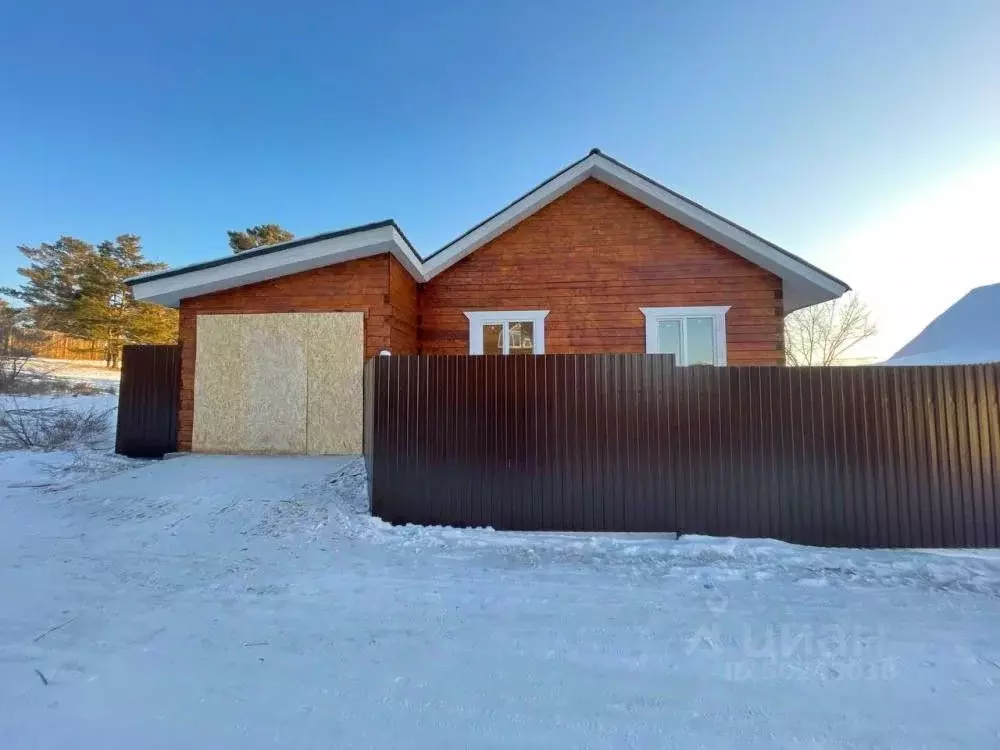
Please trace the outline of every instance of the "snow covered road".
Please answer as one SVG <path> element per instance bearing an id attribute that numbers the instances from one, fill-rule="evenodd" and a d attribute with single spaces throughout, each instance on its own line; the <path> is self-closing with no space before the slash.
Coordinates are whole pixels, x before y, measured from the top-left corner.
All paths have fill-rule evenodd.
<path id="1" fill-rule="evenodd" d="M 813 549 L 763 541 L 684 539 L 678 542 L 536 537 L 528 534 L 388 527 L 367 517 L 359 462 L 345 459 L 191 456 L 154 463 L 108 461 L 96 471 L 77 461 L 42 472 L 46 454 L 0 454 L 0 748 L 299 748 L 878 747 L 997 747 L 1000 739 L 1000 558 L 991 555 Z"/>

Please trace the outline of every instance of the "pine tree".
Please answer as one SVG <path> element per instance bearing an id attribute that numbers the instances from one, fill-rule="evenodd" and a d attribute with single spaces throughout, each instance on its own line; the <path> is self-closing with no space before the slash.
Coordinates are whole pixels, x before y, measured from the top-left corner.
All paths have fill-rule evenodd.
<path id="1" fill-rule="evenodd" d="M 31 310 L 34 323 L 39 328 L 62 331 L 77 336 L 76 322 L 72 313 L 73 307 L 82 289 L 82 277 L 93 257 L 94 249 L 90 244 L 72 237 L 62 236 L 54 244 L 44 243 L 35 248 L 19 245 L 18 249 L 28 260 L 30 265 L 18 269 L 18 273 L 28 280 L 18 289 L 4 289 L 0 291 L 24 302 Z"/>
<path id="2" fill-rule="evenodd" d="M 0 298 L 0 356 L 2 356 L 11 350 L 13 341 L 14 332 L 18 322 L 18 315 L 19 311 L 11 306 L 4 300 Z"/>
<path id="3" fill-rule="evenodd" d="M 228 231 L 229 244 L 234 253 L 238 253 L 258 247 L 276 244 L 287 241 L 294 238 L 294 234 L 275 224 L 265 224 L 247 228 L 245 231 Z"/>
<path id="4" fill-rule="evenodd" d="M 26 303 L 37 328 L 58 331 L 100 343 L 104 346 L 107 366 L 118 366 L 122 345 L 129 343 L 168 343 L 177 339 L 177 312 L 156 305 L 135 301 L 124 280 L 137 275 L 165 268 L 165 264 L 150 262 L 144 258 L 139 237 L 127 234 L 95 246 L 72 237 L 63 237 L 53 244 L 43 244 L 37 248 L 18 247 L 31 263 L 17 271 L 28 280 L 19 288 L 2 290 Z"/>

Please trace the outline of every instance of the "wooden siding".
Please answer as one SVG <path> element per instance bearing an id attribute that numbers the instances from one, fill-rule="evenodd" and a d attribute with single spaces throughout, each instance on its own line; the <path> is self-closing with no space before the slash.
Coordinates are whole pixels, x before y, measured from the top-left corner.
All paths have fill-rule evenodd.
<path id="1" fill-rule="evenodd" d="M 421 287 L 420 349 L 423 354 L 468 354 L 468 324 L 464 311 L 550 309 L 545 328 L 546 353 L 641 353 L 645 351 L 645 322 L 640 306 L 732 305 L 727 317 L 728 362 L 733 365 L 750 364 L 775 365 L 784 363 L 781 279 L 597 180 L 587 180 Z"/>
<path id="2" fill-rule="evenodd" d="M 373 356 L 383 349 L 392 349 L 393 311 L 389 295 L 391 268 L 388 253 L 192 298 L 182 300 L 180 307 L 181 384 L 178 426 L 178 446 L 180 450 L 190 450 L 193 424 L 196 329 L 198 315 L 233 313 L 313 312 L 365 312 L 365 358 Z"/>
<path id="3" fill-rule="evenodd" d="M 395 257 L 390 255 L 388 263 L 388 289 L 390 309 L 389 330 L 389 349 L 394 354 L 419 354 L 418 329 L 419 295 L 417 282 Z"/>

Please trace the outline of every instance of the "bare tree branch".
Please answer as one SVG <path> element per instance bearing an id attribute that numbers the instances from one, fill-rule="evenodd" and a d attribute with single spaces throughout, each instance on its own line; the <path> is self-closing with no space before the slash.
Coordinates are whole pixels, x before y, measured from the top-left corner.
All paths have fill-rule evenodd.
<path id="1" fill-rule="evenodd" d="M 854 293 L 840 299 L 803 309 L 788 315 L 785 320 L 785 351 L 787 364 L 795 366 L 830 366 L 842 361 L 848 351 L 861 342 L 875 335 L 877 331 L 870 308 Z"/>

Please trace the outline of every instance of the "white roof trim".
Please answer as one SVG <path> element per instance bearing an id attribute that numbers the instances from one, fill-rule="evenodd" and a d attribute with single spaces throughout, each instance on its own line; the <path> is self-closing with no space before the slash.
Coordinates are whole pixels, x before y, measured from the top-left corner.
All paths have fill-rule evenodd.
<path id="1" fill-rule="evenodd" d="M 406 239 L 390 221 L 358 230 L 297 239 L 291 243 L 258 249 L 213 262 L 144 275 L 130 281 L 135 299 L 175 307 L 179 305 L 181 299 L 242 286 L 330 265 L 389 252 L 419 281 L 425 280 L 421 263 Z"/>
<path id="2" fill-rule="evenodd" d="M 731 222 L 604 155 L 595 151 L 440 250 L 423 263 L 427 278 L 434 277 L 588 178 L 597 179 L 780 277 L 784 283 L 785 312 L 839 297 L 849 290 L 848 286 L 804 261 Z"/>
<path id="3" fill-rule="evenodd" d="M 595 150 L 424 260 L 420 258 L 394 222 L 383 222 L 340 232 L 299 239 L 213 262 L 152 274 L 129 281 L 137 299 L 176 307 L 182 299 L 390 251 L 418 282 L 426 282 L 589 178 L 596 179 L 687 227 L 781 278 L 785 312 L 837 298 L 850 289 L 846 284 L 758 236 Z"/>
<path id="4" fill-rule="evenodd" d="M 524 196 L 440 250 L 425 261 L 425 268 L 428 278 L 434 277 L 529 216 L 560 197 L 587 179 L 592 169 L 594 154 L 578 162 Z"/>

